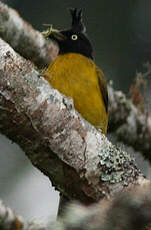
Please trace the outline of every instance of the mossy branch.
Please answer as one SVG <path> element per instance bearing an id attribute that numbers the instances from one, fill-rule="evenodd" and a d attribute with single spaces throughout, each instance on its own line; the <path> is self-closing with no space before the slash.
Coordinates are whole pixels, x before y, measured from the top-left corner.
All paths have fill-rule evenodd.
<path id="1" fill-rule="evenodd" d="M 20 56 L 4 41 L 0 38 L 0 131 L 12 140 L 16 142 L 25 152 L 34 165 L 49 177 L 55 187 L 65 195 L 72 199 L 77 199 L 87 204 L 97 201 L 104 197 L 110 197 L 118 192 L 132 188 L 139 187 L 144 188 L 144 185 L 150 185 L 150 181 L 144 178 L 137 168 L 133 159 L 124 151 L 115 147 L 108 141 L 106 137 L 85 121 L 74 109 L 73 101 L 60 94 L 57 90 L 54 90 L 34 68 L 31 63 Z M 124 142 L 133 146 L 147 155 L 151 148 L 150 143 L 151 123 L 149 117 L 144 119 L 145 114 L 141 112 L 127 99 L 123 93 L 115 91 L 109 85 L 110 113 L 110 123 L 109 128 L 121 138 Z M 24 22 L 15 11 L 0 2 L 0 23 L 1 27 L 0 34 L 15 50 L 25 57 L 33 61 L 39 66 L 47 65 L 53 57 L 51 47 L 52 43 L 45 41 L 39 32 L 35 32 L 34 29 Z M 13 214 L 11 210 L 6 208 L 0 202 L 0 229 L 26 229 L 25 226 L 29 229 L 44 229 L 40 226 L 33 226 L 31 223 L 27 224 Z M 142 214 L 142 209 L 146 195 L 140 196 L 140 214 Z M 148 217 L 148 206 L 147 208 L 147 221 L 150 221 L 150 214 Z M 111 206 L 110 214 L 114 213 Z M 88 211 L 91 217 L 91 207 Z M 131 202 L 129 207 L 134 206 Z M 16 31 L 15 38 L 13 32 Z M 108 203 L 109 207 L 113 203 Z M 100 206 L 98 210 L 100 214 Z M 150 201 L 150 195 L 148 200 Z"/>
<path id="2" fill-rule="evenodd" d="M 66 196 L 72 199 L 78 199 L 85 203 L 90 203 L 98 200 L 103 197 L 108 197 L 114 194 L 118 190 L 133 186 L 140 184 L 145 180 L 142 175 L 136 167 L 135 163 L 126 152 L 113 146 L 107 139 L 107 138 L 87 122 L 74 110 L 73 101 L 61 94 L 50 86 L 48 82 L 34 69 L 31 63 L 20 56 L 6 43 L 0 39 L 0 59 L 1 63 L 0 68 L 0 131 L 20 146 L 24 151 L 35 166 L 48 176 L 51 180 L 53 185 Z"/>
<path id="3" fill-rule="evenodd" d="M 137 150 L 143 153 L 143 154 L 147 159 L 151 160 L 150 154 L 151 148 L 151 120 L 149 114 L 148 116 L 144 113 L 137 109 L 135 105 L 120 91 L 115 91 L 112 86 L 108 86 L 109 94 L 109 116 L 110 120 L 109 125 L 109 132 L 113 132 L 117 136 L 119 140 L 133 147 Z M 41 34 L 41 33 L 35 30 L 27 23 L 22 19 L 16 11 L 8 7 L 0 1 L 0 36 L 6 41 L 19 53 L 27 59 L 32 61 L 39 67 L 46 66 L 53 60 L 56 55 L 58 51 L 57 47 L 51 42 L 45 39 Z"/>

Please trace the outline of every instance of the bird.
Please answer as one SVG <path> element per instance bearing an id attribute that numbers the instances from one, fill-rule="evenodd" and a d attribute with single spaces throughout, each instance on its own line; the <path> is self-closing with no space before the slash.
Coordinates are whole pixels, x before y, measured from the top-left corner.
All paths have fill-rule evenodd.
<path id="1" fill-rule="evenodd" d="M 50 83 L 52 87 L 56 89 L 68 97 L 73 98 L 75 108 L 82 116 L 86 120 L 98 129 L 102 131 L 102 133 L 106 135 L 107 131 L 108 121 L 108 95 L 106 82 L 102 70 L 95 64 L 93 54 L 93 48 L 91 43 L 86 33 L 86 28 L 83 22 L 82 13 L 82 9 L 72 8 L 68 8 L 72 18 L 71 28 L 62 30 L 57 30 L 52 28 L 46 33 L 48 38 L 54 41 L 58 44 L 59 50 L 58 54 L 54 60 L 50 64 L 43 74 L 44 78 Z"/>

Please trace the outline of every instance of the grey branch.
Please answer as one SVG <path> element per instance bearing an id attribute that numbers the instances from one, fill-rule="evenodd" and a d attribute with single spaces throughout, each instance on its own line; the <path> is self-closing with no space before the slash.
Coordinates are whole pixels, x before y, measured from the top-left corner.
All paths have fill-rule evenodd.
<path id="1" fill-rule="evenodd" d="M 147 159 L 151 160 L 150 154 L 151 148 L 151 118 L 145 114 L 139 111 L 126 97 L 121 91 L 116 91 L 109 85 L 109 99 L 110 103 L 109 108 L 109 116 L 110 120 L 109 127 L 109 131 L 114 131 L 114 135 L 118 136 L 119 140 L 133 147 L 137 150 L 141 151 Z M 27 23 L 20 17 L 16 11 L 8 7 L 4 4 L 0 2 L 0 36 L 6 41 L 19 53 L 27 59 L 31 60 L 40 67 L 48 65 L 52 59 L 56 56 L 57 51 L 57 47 L 49 41 L 44 39 L 40 32 L 35 30 Z"/>
<path id="2" fill-rule="evenodd" d="M 133 159 L 131 159 L 127 153 L 120 149 L 115 148 L 105 137 L 89 124 L 74 110 L 73 101 L 60 94 L 57 90 L 53 89 L 33 67 L 31 63 L 18 55 L 9 45 L 0 39 L 0 131 L 12 140 L 20 145 L 34 165 L 49 177 L 56 188 L 70 198 L 78 199 L 84 203 L 90 203 L 98 200 L 103 197 L 109 197 L 121 190 L 125 190 L 137 186 L 144 187 L 145 184 L 150 184 L 138 170 Z M 5 40 L 18 52 L 23 56 L 31 60 L 39 66 L 48 65 L 56 54 L 56 48 L 54 48 L 51 42 L 44 40 L 40 33 L 36 31 L 21 19 L 17 13 L 0 2 L 0 35 Z M 133 146 L 146 154 L 150 152 L 151 134 L 151 123 L 150 118 L 139 112 L 133 104 L 127 100 L 124 94 L 119 91 L 115 91 L 109 85 L 110 113 L 110 130 L 115 132 L 122 141 Z M 15 215 L 12 211 L 0 203 L 0 229 L 44 229 L 43 227 L 35 225 L 32 223 L 26 223 Z"/>
<path id="3" fill-rule="evenodd" d="M 147 159 L 151 161 L 151 153 L 150 155 L 151 149 L 151 117 L 148 115 L 142 112 L 133 105 L 131 101 L 127 99 L 125 95 L 120 91 L 116 91 L 110 86 L 108 87 L 109 97 L 109 104 L 110 102 L 109 111 L 110 117 L 109 127 L 110 131 L 114 132 L 114 133 L 118 138 L 121 141 L 128 145 L 132 146 L 134 149 L 139 151 L 143 153 L 143 154 Z"/>
<path id="4" fill-rule="evenodd" d="M 142 187 L 138 187 L 136 186 L 134 190 L 123 192 L 118 194 L 113 198 L 109 200 L 102 200 L 96 204 L 91 205 L 89 208 L 83 205 L 76 203 L 72 203 L 66 208 L 62 217 L 57 219 L 56 223 L 50 225 L 49 230 L 71 230 L 75 229 L 82 230 L 118 230 L 151 230 L 151 185 Z"/>
<path id="5" fill-rule="evenodd" d="M 0 201 L 0 229 L 3 230 L 45 230 L 46 228 L 40 224 L 34 223 L 36 222 L 28 222 L 23 220 L 23 218 L 19 217 L 17 217 L 13 211 L 9 208 L 5 206 L 1 200 Z"/>
<path id="6" fill-rule="evenodd" d="M 7 42 L 19 53 L 24 57 L 31 60 L 33 62 L 38 66 L 40 67 L 44 67 L 49 64 L 51 60 L 55 57 L 58 51 L 58 48 L 50 41 L 45 39 L 40 32 L 33 29 L 31 25 L 24 21 L 15 10 L 0 2 L 0 36 Z"/>
<path id="7" fill-rule="evenodd" d="M 116 148 L 107 140 L 107 138 L 87 122 L 75 111 L 72 99 L 66 97 L 51 87 L 47 81 L 34 69 L 31 63 L 20 56 L 6 43 L 0 39 L 0 59 L 1 63 L 0 68 L 0 131 L 16 143 L 22 148 L 34 165 L 49 177 L 56 188 L 69 198 L 76 199 L 89 203 L 96 201 L 103 197 L 109 197 L 118 191 L 136 184 L 149 183 L 142 175 L 137 168 L 134 161 L 127 153 L 120 149 Z"/>

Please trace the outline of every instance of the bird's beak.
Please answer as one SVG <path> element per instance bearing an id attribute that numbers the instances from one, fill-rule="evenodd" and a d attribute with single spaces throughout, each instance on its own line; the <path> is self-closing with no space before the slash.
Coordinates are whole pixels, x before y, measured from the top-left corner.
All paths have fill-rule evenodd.
<path id="1" fill-rule="evenodd" d="M 61 32 L 57 31 L 53 31 L 55 32 L 51 32 L 49 36 L 50 40 L 52 38 L 53 40 L 53 38 L 60 41 L 63 41 L 67 39 L 66 36 L 64 36 Z"/>
<path id="2" fill-rule="evenodd" d="M 50 29 L 46 31 L 42 32 L 43 36 L 46 38 L 48 38 L 56 40 L 62 41 L 67 39 L 65 35 L 63 35 L 59 30 L 53 29 L 51 26 Z"/>

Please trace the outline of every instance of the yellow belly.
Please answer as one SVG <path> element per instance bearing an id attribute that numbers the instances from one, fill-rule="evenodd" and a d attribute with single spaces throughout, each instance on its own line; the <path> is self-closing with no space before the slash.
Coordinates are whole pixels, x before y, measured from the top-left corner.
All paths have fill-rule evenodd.
<path id="1" fill-rule="evenodd" d="M 108 118 L 104 103 L 100 89 L 98 81 L 98 77 L 96 71 L 96 66 L 94 62 L 90 59 L 82 55 L 73 53 L 69 53 L 62 55 L 58 55 L 54 61 L 50 64 L 48 68 L 44 74 L 44 76 L 51 85 L 65 95 L 73 98 L 75 107 L 78 112 L 88 121 L 97 128 L 102 129 L 103 133 L 106 134 L 108 121 Z"/>

